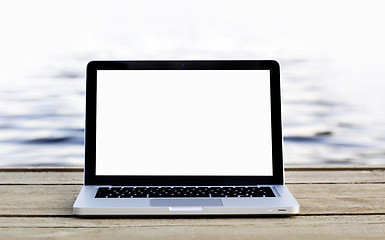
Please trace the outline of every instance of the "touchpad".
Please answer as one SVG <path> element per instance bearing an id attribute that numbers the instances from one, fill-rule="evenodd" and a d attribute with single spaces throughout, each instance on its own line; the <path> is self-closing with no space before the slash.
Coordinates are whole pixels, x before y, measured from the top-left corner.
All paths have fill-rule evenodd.
<path id="1" fill-rule="evenodd" d="M 201 207 L 208 206 L 223 206 L 222 201 L 221 199 L 150 199 L 150 206 L 153 207 L 170 207 L 199 206 L 203 206 Z"/>

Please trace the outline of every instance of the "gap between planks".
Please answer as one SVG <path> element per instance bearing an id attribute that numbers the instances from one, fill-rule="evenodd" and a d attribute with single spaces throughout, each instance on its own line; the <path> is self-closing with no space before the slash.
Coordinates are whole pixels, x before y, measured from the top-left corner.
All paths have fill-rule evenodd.
<path id="1" fill-rule="evenodd" d="M 312 165 L 308 166 L 292 165 L 291 167 L 290 165 L 285 167 L 285 171 L 360 171 L 367 170 L 365 171 L 376 170 L 385 170 L 385 166 L 378 165 L 374 166 L 354 165 L 316 165 L 312 166 Z M 9 167 L 0 167 L 0 172 L 83 172 L 84 168 L 81 166 L 13 166 Z"/>
<path id="2" fill-rule="evenodd" d="M 345 217 L 354 216 L 385 216 L 385 213 L 327 213 L 313 214 L 315 213 L 308 214 L 300 213 L 295 215 L 244 215 L 208 215 L 190 216 L 178 215 L 174 217 L 172 216 L 146 215 L 118 216 L 120 215 L 103 217 L 105 216 L 99 216 L 79 217 L 73 214 L 63 215 L 49 215 L 39 214 L 35 215 L 21 214 L 0 214 L 0 218 L 68 218 L 72 218 L 92 220 L 96 220 L 127 219 L 137 220 L 156 219 L 160 220 L 187 219 L 209 219 L 213 220 L 226 218 L 227 219 L 246 219 L 250 218 L 257 219 L 267 219 L 274 218 L 283 219 L 287 219 L 299 217 L 332 217 L 347 216 Z"/>

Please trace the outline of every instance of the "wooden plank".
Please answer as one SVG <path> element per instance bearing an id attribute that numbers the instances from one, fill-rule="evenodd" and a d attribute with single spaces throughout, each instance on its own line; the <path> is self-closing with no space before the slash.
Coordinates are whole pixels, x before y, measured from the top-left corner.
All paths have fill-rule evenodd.
<path id="1" fill-rule="evenodd" d="M 82 186 L 80 185 L 10 185 L 12 186 L 4 185 L 0 185 L 0 216 L 17 215 L 21 216 L 36 215 L 72 215 L 72 206 Z"/>
<path id="2" fill-rule="evenodd" d="M 329 171 L 322 170 L 318 171 L 290 171 L 286 172 L 286 180 L 287 184 L 296 183 L 310 184 L 311 183 L 355 183 L 385 183 L 385 170 L 374 170 L 370 171 L 366 170 L 356 171 Z M 45 184 L 76 184 L 80 185 L 83 184 L 83 172 L 62 172 L 40 171 L 14 172 L 7 171 L 2 173 L 0 170 L 0 185 L 5 185 L 24 184 L 28 185 Z"/>
<path id="3" fill-rule="evenodd" d="M 186 217 L 170 218 L 154 218 L 88 219 L 77 218 L 72 215 L 72 205 L 81 187 L 83 180 L 82 168 L 44 168 L 28 167 L 23 170 L 19 168 L 0 169 L 0 239 L 19 239 L 42 238 L 69 239 L 103 239 L 107 238 L 152 239 L 254 239 L 262 238 L 277 239 L 384 239 L 385 233 L 385 185 L 384 181 L 385 169 L 381 167 L 371 169 L 366 167 L 356 168 L 337 167 L 324 169 L 309 167 L 292 167 L 286 172 L 286 176 L 289 188 L 301 205 L 301 215 L 285 218 L 253 218 L 249 217 L 235 218 L 209 217 L 190 218 Z"/>
<path id="4" fill-rule="evenodd" d="M 229 228 L 217 227 L 202 227 L 198 228 L 184 227 L 165 228 L 165 227 L 142 228 L 138 227 L 122 228 L 47 228 L 31 228 L 27 229 L 9 228 L 2 230 L 0 239 L 58 239 L 85 240 L 89 239 L 93 240 L 104 239 L 133 239 L 137 240 L 142 239 L 170 240 L 191 239 L 197 240 L 202 239 L 221 239 L 225 240 L 229 239 L 256 240 L 254 239 L 290 240 L 307 239 L 318 240 L 322 239 L 345 240 L 360 240 L 364 239 L 373 240 L 384 240 L 384 235 L 379 226 L 352 224 L 354 225 L 341 227 L 340 225 L 332 226 L 328 225 L 316 226 L 304 226 L 293 228 L 289 226 L 279 226 L 262 228 L 250 227 L 250 226 L 239 228 L 235 226 Z"/>
<path id="5" fill-rule="evenodd" d="M 43 238 L 68 239 L 104 239 L 108 238 L 131 239 L 243 239 L 257 239 L 261 238 L 272 239 L 323 239 L 327 238 L 334 239 L 383 239 L 385 232 L 385 216 L 370 216 L 318 217 L 311 216 L 307 217 L 275 218 L 256 218 L 236 219 L 232 218 L 222 219 L 127 219 L 92 219 L 54 218 L 0 218 L 1 234 L 0 239 L 29 239 L 34 238 L 39 239 Z"/>
<path id="6" fill-rule="evenodd" d="M 358 183 L 362 184 L 369 183 L 385 183 L 385 170 L 359 170 L 361 171 L 353 170 L 336 171 L 322 170 L 316 171 L 288 171 L 285 173 L 286 179 L 287 184 L 294 183 L 310 184 L 315 183 L 335 184 L 338 183 Z"/>
<path id="7" fill-rule="evenodd" d="M 381 170 L 385 170 L 385 166 L 383 165 L 345 165 L 331 164 L 329 165 L 286 165 L 285 168 L 286 171 L 317 171 L 321 170 L 334 171 L 362 171 Z"/>
<path id="8" fill-rule="evenodd" d="M 53 172 L 83 172 L 84 168 L 80 166 L 12 166 L 10 167 L 0 167 L 0 172 L 48 172 L 46 171 Z"/>
<path id="9" fill-rule="evenodd" d="M 127 227 L 161 227 L 184 226 L 221 226 L 225 227 L 234 225 L 241 226 L 256 226 L 265 227 L 281 225 L 291 225 L 291 226 L 312 224 L 316 225 L 321 224 L 350 224 L 354 223 L 361 224 L 385 224 L 385 215 L 349 215 L 347 216 L 310 216 L 272 217 L 185 217 L 181 216 L 172 218 L 170 217 L 159 217 L 155 218 L 141 217 L 113 218 L 88 218 L 66 217 L 0 217 L 0 228 L 62 228 L 92 228 Z"/>
<path id="10" fill-rule="evenodd" d="M 0 172 L 0 185 L 52 185 L 56 184 L 61 185 L 82 185 L 84 181 L 82 172 L 62 172 L 40 171 L 39 172 L 33 171 L 28 171 L 26 172 Z"/>
<path id="11" fill-rule="evenodd" d="M 385 184 L 319 184 L 292 184 L 288 187 L 301 205 L 301 215 L 347 214 L 385 214 Z M 72 216 L 72 206 L 78 193 L 81 189 L 81 185 L 12 185 L 14 186 L 1 185 L 0 188 L 0 216 Z"/>
<path id="12" fill-rule="evenodd" d="M 385 166 L 381 165 L 345 165 L 332 164 L 328 165 L 285 165 L 285 171 L 317 171 L 321 170 L 336 171 L 347 171 L 378 170 L 385 170 Z M 38 166 L 40 165 L 31 166 L 18 166 L 0 167 L 0 172 L 19 172 L 36 171 L 34 172 L 44 171 L 67 172 L 72 171 L 79 172 L 83 172 L 83 166 L 73 166 L 69 165 L 65 166 L 54 166 L 56 165 L 48 166 Z"/>

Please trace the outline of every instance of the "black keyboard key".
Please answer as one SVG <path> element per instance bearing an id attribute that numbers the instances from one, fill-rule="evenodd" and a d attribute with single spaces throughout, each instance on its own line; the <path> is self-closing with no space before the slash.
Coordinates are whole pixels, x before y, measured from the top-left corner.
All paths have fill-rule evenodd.
<path id="1" fill-rule="evenodd" d="M 95 198 L 105 198 L 106 196 L 106 192 L 107 192 L 109 188 L 105 187 L 100 187 L 100 189 L 99 187 L 96 195 Z"/>

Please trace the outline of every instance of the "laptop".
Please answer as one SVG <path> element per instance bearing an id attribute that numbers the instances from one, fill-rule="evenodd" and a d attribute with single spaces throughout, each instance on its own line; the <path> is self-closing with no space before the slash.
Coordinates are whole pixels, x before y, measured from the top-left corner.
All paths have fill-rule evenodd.
<path id="1" fill-rule="evenodd" d="M 85 152 L 84 184 L 73 206 L 73 214 L 82 216 L 174 215 L 286 215 L 299 213 L 299 205 L 284 184 L 283 150 L 280 91 L 280 68 L 278 62 L 270 60 L 256 61 L 243 60 L 225 61 L 93 61 L 88 64 L 86 77 Z"/>

